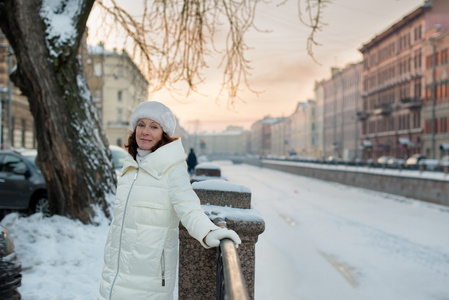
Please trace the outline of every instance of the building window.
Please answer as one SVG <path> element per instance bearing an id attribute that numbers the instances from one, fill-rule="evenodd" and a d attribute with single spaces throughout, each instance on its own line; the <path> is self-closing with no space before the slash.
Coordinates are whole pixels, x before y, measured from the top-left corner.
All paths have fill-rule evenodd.
<path id="1" fill-rule="evenodd" d="M 97 90 L 94 91 L 93 101 L 96 103 L 101 102 L 101 91 L 97 89 Z"/>
<path id="2" fill-rule="evenodd" d="M 448 61 L 448 49 L 445 49 L 441 51 L 441 64 L 446 64 Z"/>
<path id="3" fill-rule="evenodd" d="M 118 69 L 117 76 L 120 77 L 124 77 L 124 68 L 123 67 L 119 67 Z"/>
<path id="4" fill-rule="evenodd" d="M 447 131 L 447 117 L 443 117 L 442 119 L 441 117 L 440 123 L 441 133 L 446 133 Z"/>
<path id="5" fill-rule="evenodd" d="M 416 99 L 420 99 L 421 97 L 421 78 L 417 78 L 419 79 L 415 79 L 414 84 L 414 96 Z"/>
<path id="6" fill-rule="evenodd" d="M 118 102 L 122 102 L 122 92 L 120 89 L 117 94 L 117 98 Z"/>
<path id="7" fill-rule="evenodd" d="M 117 123 L 120 124 L 122 123 L 122 110 L 123 109 L 119 108 L 117 110 Z"/>
<path id="8" fill-rule="evenodd" d="M 432 66 L 432 55 L 430 55 L 426 57 L 426 69 L 430 69 Z"/>
<path id="9" fill-rule="evenodd" d="M 93 70 L 94 71 L 93 75 L 96 76 L 101 77 L 102 75 L 102 64 L 100 63 L 94 63 Z"/>

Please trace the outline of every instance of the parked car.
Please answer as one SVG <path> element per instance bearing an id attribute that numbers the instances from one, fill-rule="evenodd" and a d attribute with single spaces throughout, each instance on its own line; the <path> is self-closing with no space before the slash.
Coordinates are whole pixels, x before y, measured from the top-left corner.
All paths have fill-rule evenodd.
<path id="1" fill-rule="evenodd" d="M 112 145 L 110 145 L 109 148 L 112 154 L 113 158 L 113 165 L 117 176 L 118 176 L 121 169 L 122 169 L 124 160 L 128 153 L 124 148 L 118 146 Z"/>
<path id="2" fill-rule="evenodd" d="M 447 156 L 443 156 L 440 160 L 440 163 L 439 161 L 440 166 L 445 167 L 449 166 L 449 155 L 445 155 Z"/>
<path id="3" fill-rule="evenodd" d="M 35 163 L 37 151 L 33 150 L 25 150 L 21 152 L 12 150 L 0 150 L 0 209 L 7 210 L 25 210 L 31 213 L 40 212 L 47 214 L 49 213 L 49 202 L 46 187 L 45 180 L 41 172 Z"/>
<path id="4" fill-rule="evenodd" d="M 13 240 L 8 231 L 4 226 L 0 225 L 0 299 L 5 299 L 16 300 L 21 299 L 21 295 L 17 289 L 21 284 L 21 269 L 22 271 L 21 263 L 16 254 L 14 245 Z"/>
<path id="5" fill-rule="evenodd" d="M 336 156 L 330 156 L 326 158 L 326 161 L 329 162 L 334 163 L 338 163 L 342 161 L 342 159 Z"/>
<path id="6" fill-rule="evenodd" d="M 405 160 L 401 158 L 391 158 L 387 160 L 387 165 L 392 168 L 396 168 L 403 167 L 405 164 Z"/>
<path id="7" fill-rule="evenodd" d="M 386 165 L 389 159 L 393 158 L 389 156 L 380 156 L 377 160 L 377 164 L 384 165 Z"/>
<path id="8" fill-rule="evenodd" d="M 424 167 L 425 170 L 433 171 L 439 167 L 440 161 L 436 159 L 422 159 L 419 161 L 419 165 Z"/>
<path id="9" fill-rule="evenodd" d="M 424 155 L 420 154 L 413 154 L 412 156 L 407 159 L 405 163 L 405 167 L 410 168 L 415 168 L 417 169 L 421 160 L 426 158 Z"/>

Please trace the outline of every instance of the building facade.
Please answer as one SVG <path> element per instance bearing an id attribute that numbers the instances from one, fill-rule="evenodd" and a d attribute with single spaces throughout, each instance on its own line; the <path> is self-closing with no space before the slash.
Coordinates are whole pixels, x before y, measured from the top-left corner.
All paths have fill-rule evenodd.
<path id="1" fill-rule="evenodd" d="M 325 157 L 332 156 L 340 158 L 346 161 L 353 161 L 361 156 L 359 152 L 360 138 L 360 124 L 356 113 L 361 110 L 361 80 L 362 62 L 349 64 L 344 69 L 334 68 L 331 71 L 332 75 L 330 79 L 322 82 L 322 86 L 324 95 L 323 100 L 323 151 Z"/>
<path id="2" fill-rule="evenodd" d="M 279 156 L 287 156 L 292 153 L 291 140 L 291 118 L 281 117 L 283 118 L 279 118 L 278 122 L 273 123 L 271 129 L 271 154 Z"/>
<path id="3" fill-rule="evenodd" d="M 383 155 L 405 158 L 423 151 L 423 142 L 422 109 L 426 83 L 425 62 L 424 45 L 426 41 L 427 32 L 432 31 L 435 25 L 445 28 L 449 23 L 449 1 L 441 0 L 426 1 L 426 2 L 361 47 L 360 51 L 363 55 L 362 90 L 363 108 L 359 115 L 362 125 L 362 133 L 361 137 L 365 146 L 364 157 L 375 159 Z"/>
<path id="4" fill-rule="evenodd" d="M 105 50 L 103 45 L 100 44 L 94 47 L 88 45 L 88 55 L 85 72 L 89 88 L 93 97 L 93 101 L 97 108 L 107 139 L 111 145 L 123 146 L 127 141 L 131 128 L 129 123 L 134 108 L 140 103 L 147 100 L 147 94 L 148 82 L 124 49 L 120 54 L 115 49 L 112 51 Z"/>
<path id="5" fill-rule="evenodd" d="M 310 152 L 310 120 L 308 108 L 309 106 L 309 102 L 298 102 L 295 110 L 290 117 L 291 121 L 291 139 L 290 144 L 293 152 L 300 157 L 305 157 L 309 156 Z"/>
<path id="6" fill-rule="evenodd" d="M 323 81 L 315 82 L 314 90 L 315 112 L 315 123 L 314 121 L 315 130 L 313 134 L 313 139 L 316 147 L 312 150 L 312 156 L 318 159 L 324 158 L 324 145 L 323 141 L 324 123 L 324 114 L 323 116 L 324 108 L 324 89 L 322 83 L 324 82 Z"/>
<path id="7" fill-rule="evenodd" d="M 250 145 L 251 149 L 250 153 L 254 155 L 266 156 L 271 154 L 271 129 L 273 124 L 278 122 L 279 118 L 273 118 L 266 116 L 261 120 L 259 120 L 252 124 L 251 126 Z"/>
<path id="8" fill-rule="evenodd" d="M 217 133 L 197 133 L 189 136 L 189 140 L 188 147 L 193 149 L 197 155 L 208 155 L 212 154 L 221 155 L 241 155 L 246 153 L 246 135 L 242 127 L 234 127 L 230 126 L 225 131 Z"/>
<path id="9" fill-rule="evenodd" d="M 442 156 L 449 155 L 449 99 L 448 95 L 449 83 L 449 61 L 448 57 L 449 41 L 449 28 L 444 29 L 437 27 L 426 34 L 427 43 L 423 43 L 423 53 L 425 57 L 425 68 L 424 72 L 425 84 L 425 88 L 424 105 L 422 110 L 423 132 L 423 154 L 427 157 L 433 157 L 439 160 Z"/>

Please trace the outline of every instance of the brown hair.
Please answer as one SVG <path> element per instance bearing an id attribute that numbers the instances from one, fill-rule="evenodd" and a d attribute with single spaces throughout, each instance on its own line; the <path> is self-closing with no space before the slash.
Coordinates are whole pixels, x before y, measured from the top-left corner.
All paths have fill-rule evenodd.
<path id="1" fill-rule="evenodd" d="M 129 134 L 128 142 L 129 143 L 124 145 L 128 150 L 129 154 L 136 160 L 137 152 L 138 145 L 136 139 L 136 130 L 135 130 Z M 161 140 L 154 146 L 150 149 L 152 153 L 153 152 L 157 150 L 157 149 L 178 139 L 178 137 L 171 137 L 165 132 L 163 132 Z"/>

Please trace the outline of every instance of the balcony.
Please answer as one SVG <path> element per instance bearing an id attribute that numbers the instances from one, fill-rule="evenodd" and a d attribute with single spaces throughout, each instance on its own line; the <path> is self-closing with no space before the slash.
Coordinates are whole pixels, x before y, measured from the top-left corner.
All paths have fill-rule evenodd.
<path id="1" fill-rule="evenodd" d="M 391 114 L 392 110 L 391 104 L 389 103 L 382 103 L 380 104 L 376 104 L 374 108 L 373 113 L 375 115 L 387 115 Z"/>
<path id="2" fill-rule="evenodd" d="M 412 109 L 416 109 L 421 108 L 423 103 L 422 99 L 418 98 L 404 98 L 400 100 L 401 104 L 402 107 L 405 108 Z"/>

